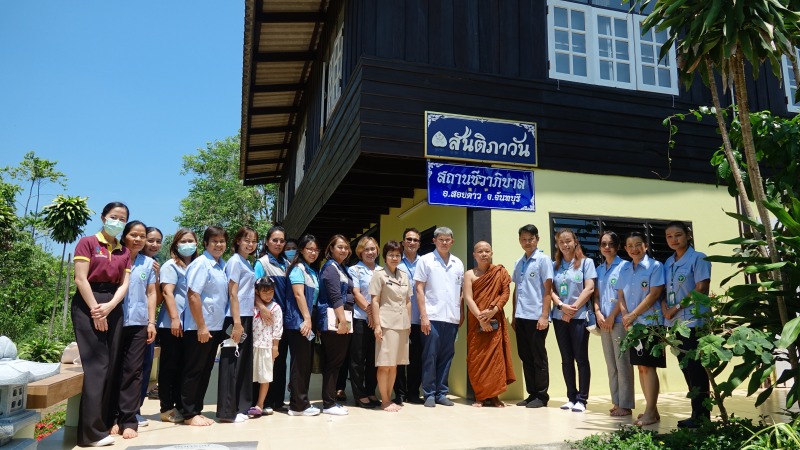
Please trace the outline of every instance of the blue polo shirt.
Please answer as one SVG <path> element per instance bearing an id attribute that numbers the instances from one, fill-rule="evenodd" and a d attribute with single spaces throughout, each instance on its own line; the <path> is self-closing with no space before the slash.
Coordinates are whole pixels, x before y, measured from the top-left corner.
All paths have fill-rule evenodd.
<path id="1" fill-rule="evenodd" d="M 604 259 L 596 268 L 597 274 L 597 284 L 596 289 L 599 294 L 600 310 L 605 318 L 609 315 L 616 305 L 618 295 L 617 288 L 621 270 L 629 263 L 617 255 L 608 268 Z M 615 318 L 615 323 L 620 323 L 622 320 L 622 314 L 618 314 Z"/>
<path id="2" fill-rule="evenodd" d="M 170 259 L 161 266 L 160 273 L 160 281 L 162 285 L 166 284 L 170 284 L 174 285 L 173 293 L 178 313 L 179 320 L 183 323 L 187 300 L 187 292 L 186 267 L 182 267 L 177 264 L 174 259 Z M 163 305 L 158 316 L 157 328 L 171 328 L 171 320 L 167 308 Z"/>
<path id="3" fill-rule="evenodd" d="M 635 268 L 633 262 L 625 265 L 620 272 L 620 277 L 617 283 L 618 291 L 623 291 L 627 309 L 630 314 L 644 299 L 650 292 L 651 287 L 664 286 L 664 276 L 662 264 L 646 255 Z M 657 300 L 646 312 L 636 317 L 635 323 L 647 325 L 661 325 L 663 321 L 660 304 Z"/>
<path id="4" fill-rule="evenodd" d="M 123 302 L 123 326 L 146 326 L 148 321 L 148 311 L 147 288 L 150 284 L 156 284 L 156 276 L 153 267 L 154 260 L 140 253 L 136 257 L 131 267 L 130 282 L 126 295 Z"/>
<path id="5" fill-rule="evenodd" d="M 348 268 L 348 272 L 354 283 L 366 300 L 368 304 L 371 303 L 371 295 L 369 292 L 369 287 L 374 271 L 367 266 L 360 260 L 358 263 Z M 355 319 L 367 320 L 368 316 L 366 312 L 355 303 L 353 312 Z M 379 268 L 381 266 L 376 265 L 375 268 Z"/>
<path id="6" fill-rule="evenodd" d="M 699 281 L 710 280 L 711 270 L 711 263 L 705 260 L 706 255 L 696 251 L 693 247 L 689 247 L 682 257 L 676 262 L 674 253 L 665 263 L 664 268 L 666 300 L 669 307 L 679 303 L 693 291 Z M 690 307 L 681 308 L 671 320 L 665 320 L 665 325 L 671 326 L 676 320 L 687 321 L 690 328 L 702 325 L 702 319 L 695 319 Z"/>
<path id="7" fill-rule="evenodd" d="M 303 262 L 303 268 L 296 266 L 292 269 L 288 276 L 291 285 L 299 284 L 303 284 L 313 289 L 313 296 L 310 300 L 312 305 L 316 305 L 319 294 L 319 281 L 318 274 L 307 264 Z"/>
<path id="8" fill-rule="evenodd" d="M 404 254 L 398 268 L 408 274 L 408 279 L 410 280 L 411 290 L 410 300 L 411 304 L 411 324 L 418 325 L 420 324 L 420 316 L 419 307 L 416 300 L 417 296 L 415 286 L 413 279 L 417 264 L 421 260 L 419 256 L 412 262 L 406 258 L 405 254 Z"/>
<path id="9" fill-rule="evenodd" d="M 550 301 L 550 298 L 545 299 L 544 284 L 547 280 L 553 280 L 553 265 L 551 259 L 539 249 L 535 249 L 529 258 L 524 254 L 516 261 L 512 277 L 516 287 L 515 310 L 515 317 L 530 320 L 537 320 L 541 318 L 544 301 Z"/>
<path id="10" fill-rule="evenodd" d="M 254 313 L 255 279 L 255 272 L 249 261 L 237 253 L 234 253 L 225 264 L 224 270 L 228 280 L 237 283 L 238 287 L 239 313 L 240 317 L 252 317 Z M 232 317 L 229 305 L 226 311 L 226 317 Z"/>
<path id="11" fill-rule="evenodd" d="M 584 258 L 581 262 L 578 268 L 573 267 L 573 261 L 562 261 L 559 267 L 554 267 L 553 285 L 553 289 L 559 297 L 562 302 L 569 305 L 575 304 L 584 289 L 584 281 L 597 278 L 597 276 L 594 264 L 589 258 Z M 588 301 L 578 311 L 573 317 L 576 319 L 586 319 L 588 310 Z M 553 320 L 560 320 L 563 316 L 563 312 L 559 309 L 553 308 L 551 314 Z"/>
<path id="12" fill-rule="evenodd" d="M 225 262 L 221 259 L 217 260 L 206 250 L 202 255 L 198 257 L 188 266 L 186 275 L 188 289 L 200 294 L 204 321 L 209 331 L 218 331 L 222 330 L 226 310 L 229 301 L 228 294 L 228 280 L 224 272 Z M 184 330 L 198 330 L 197 324 L 190 310 L 184 314 Z"/>
<path id="13" fill-rule="evenodd" d="M 414 277 L 415 281 L 426 282 L 424 288 L 426 312 L 429 320 L 458 324 L 461 316 L 461 291 L 464 275 L 463 263 L 456 256 L 451 253 L 446 264 L 437 251 L 437 249 L 419 258 Z"/>

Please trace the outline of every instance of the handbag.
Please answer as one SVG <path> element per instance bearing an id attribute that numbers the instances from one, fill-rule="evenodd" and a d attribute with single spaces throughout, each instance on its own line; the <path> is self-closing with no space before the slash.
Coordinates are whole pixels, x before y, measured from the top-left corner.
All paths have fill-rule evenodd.
<path id="1" fill-rule="evenodd" d="M 323 370 L 323 364 L 322 353 L 323 353 L 321 340 L 317 336 L 314 341 L 313 348 L 313 352 L 311 369 L 311 373 L 316 374 L 321 374 Z"/>

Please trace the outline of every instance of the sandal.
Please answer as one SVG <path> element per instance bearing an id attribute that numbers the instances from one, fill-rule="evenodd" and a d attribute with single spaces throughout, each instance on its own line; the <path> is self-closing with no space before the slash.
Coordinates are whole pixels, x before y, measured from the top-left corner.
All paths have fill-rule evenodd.
<path id="1" fill-rule="evenodd" d="M 261 417 L 263 413 L 262 409 L 257 406 L 252 406 L 254 407 L 249 408 L 247 412 L 248 417 L 252 418 L 256 418 Z"/>

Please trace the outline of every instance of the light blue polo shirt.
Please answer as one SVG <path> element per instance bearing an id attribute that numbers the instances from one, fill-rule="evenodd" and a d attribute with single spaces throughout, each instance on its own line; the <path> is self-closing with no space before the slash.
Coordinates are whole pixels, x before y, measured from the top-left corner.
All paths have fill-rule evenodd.
<path id="1" fill-rule="evenodd" d="M 146 326 L 148 321 L 148 304 L 146 291 L 148 285 L 156 283 L 156 276 L 153 267 L 154 260 L 140 253 L 136 257 L 131 267 L 129 287 L 123 302 L 123 326 Z"/>
<path id="2" fill-rule="evenodd" d="M 544 284 L 547 280 L 553 280 L 553 265 L 551 259 L 539 249 L 535 249 L 529 258 L 524 254 L 516 261 L 512 277 L 516 286 L 515 313 L 516 318 L 538 321 L 541 317 L 544 301 L 550 302 L 550 298 L 545 299 Z"/>
<path id="3" fill-rule="evenodd" d="M 649 294 L 652 287 L 662 286 L 665 284 L 663 268 L 660 262 L 645 255 L 644 257 L 635 268 L 633 263 L 626 264 L 620 272 L 620 276 L 617 284 L 618 290 L 623 291 L 627 309 L 630 314 L 644 299 Z M 657 300 L 645 313 L 641 314 L 635 319 L 635 323 L 647 325 L 661 325 L 663 321 L 660 304 Z M 656 315 L 658 318 L 651 318 Z"/>
<path id="4" fill-rule="evenodd" d="M 711 263 L 705 260 L 706 255 L 696 251 L 693 247 L 689 247 L 682 257 L 676 262 L 674 253 L 665 263 L 664 268 L 666 300 L 669 307 L 679 303 L 693 291 L 698 282 L 711 279 Z M 686 321 L 689 327 L 694 327 L 702 325 L 702 319 L 695 319 L 691 305 L 680 309 L 676 315 L 670 320 L 665 319 L 665 325 L 670 326 L 677 320 Z"/>
<path id="5" fill-rule="evenodd" d="M 374 270 L 365 265 L 361 260 L 358 263 L 348 268 L 348 272 L 350 276 L 354 281 L 355 287 L 359 288 L 361 293 L 367 301 L 368 304 L 371 303 L 371 295 L 369 292 L 369 285 L 374 273 Z M 355 303 L 354 306 L 354 318 L 356 319 L 367 320 L 368 316 L 366 312 Z M 376 265 L 375 268 L 379 268 L 382 266 Z"/>
<path id="6" fill-rule="evenodd" d="M 416 298 L 417 298 L 415 286 L 413 279 L 416 267 L 420 259 L 419 256 L 412 262 L 406 258 L 404 253 L 401 262 L 398 266 L 398 268 L 406 273 L 411 281 L 411 293 L 410 297 L 411 307 L 411 324 L 418 325 L 420 324 L 420 313 Z"/>
<path id="7" fill-rule="evenodd" d="M 202 303 L 202 311 L 204 320 L 209 331 L 218 331 L 222 330 L 226 310 L 229 301 L 228 294 L 228 280 L 224 271 L 225 263 L 223 259 L 215 260 L 209 252 L 205 251 L 202 255 L 198 257 L 188 266 L 186 274 L 188 288 L 200 295 Z M 190 310 L 187 310 L 184 315 L 184 330 L 198 330 L 197 324 Z"/>
<path id="8" fill-rule="evenodd" d="M 187 296 L 187 291 L 186 268 L 178 265 L 174 259 L 170 259 L 161 266 L 160 273 L 160 280 L 161 284 L 170 284 L 174 285 L 173 294 L 180 320 L 183 324 L 184 312 L 186 308 Z M 162 305 L 157 322 L 157 328 L 171 328 L 171 320 L 167 308 Z"/>
<path id="9" fill-rule="evenodd" d="M 589 258 L 584 258 L 578 268 L 574 268 L 572 261 L 562 261 L 559 267 L 554 266 L 553 289 L 559 297 L 562 302 L 569 305 L 575 304 L 584 289 L 584 280 L 593 279 L 597 278 L 597 276 L 594 264 Z M 588 302 L 582 306 L 574 317 L 576 319 L 587 319 Z M 552 320 L 560 320 L 563 316 L 563 312 L 554 307 L 551 311 Z"/>
<path id="10" fill-rule="evenodd" d="M 464 275 L 464 265 L 456 256 L 451 253 L 446 265 L 438 250 L 433 251 L 419 258 L 414 276 L 414 281 L 426 282 L 424 291 L 426 312 L 429 320 L 458 324 L 460 320 L 461 313 L 460 308 L 461 291 Z"/>
<path id="11" fill-rule="evenodd" d="M 319 293 L 319 281 L 318 274 L 307 264 L 303 262 L 304 269 L 297 266 L 294 267 L 289 274 L 289 280 L 291 285 L 301 284 L 308 285 L 306 278 L 307 273 L 311 283 L 310 287 L 313 287 L 313 293 L 312 306 L 316 306 Z"/>
<path id="12" fill-rule="evenodd" d="M 617 288 L 621 270 L 629 263 L 617 255 L 608 268 L 604 259 L 596 268 L 597 274 L 597 284 L 596 289 L 599 294 L 600 310 L 605 318 L 609 315 L 616 305 L 618 295 Z M 615 318 L 615 323 L 621 323 L 622 319 L 622 314 L 618 314 Z"/>
<path id="13" fill-rule="evenodd" d="M 238 287 L 239 313 L 240 317 L 252 317 L 254 313 L 255 279 L 255 272 L 249 261 L 237 253 L 234 253 L 225 264 L 224 270 L 228 280 L 237 283 Z M 231 317 L 230 305 L 226 309 L 226 317 Z"/>

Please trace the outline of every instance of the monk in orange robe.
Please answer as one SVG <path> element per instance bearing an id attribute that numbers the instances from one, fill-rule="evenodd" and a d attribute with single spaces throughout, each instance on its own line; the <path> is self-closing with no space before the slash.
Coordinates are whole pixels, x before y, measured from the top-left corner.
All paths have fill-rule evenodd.
<path id="1" fill-rule="evenodd" d="M 476 398 L 475 407 L 488 406 L 505 407 L 499 399 L 499 395 L 506 391 L 508 385 L 516 380 L 513 370 L 510 345 L 503 308 L 509 298 L 511 277 L 502 265 L 491 265 L 492 251 L 489 242 L 482 241 L 474 244 L 473 255 L 478 266 L 464 274 L 464 295 L 469 311 L 467 319 L 467 363 L 468 373 Z"/>

